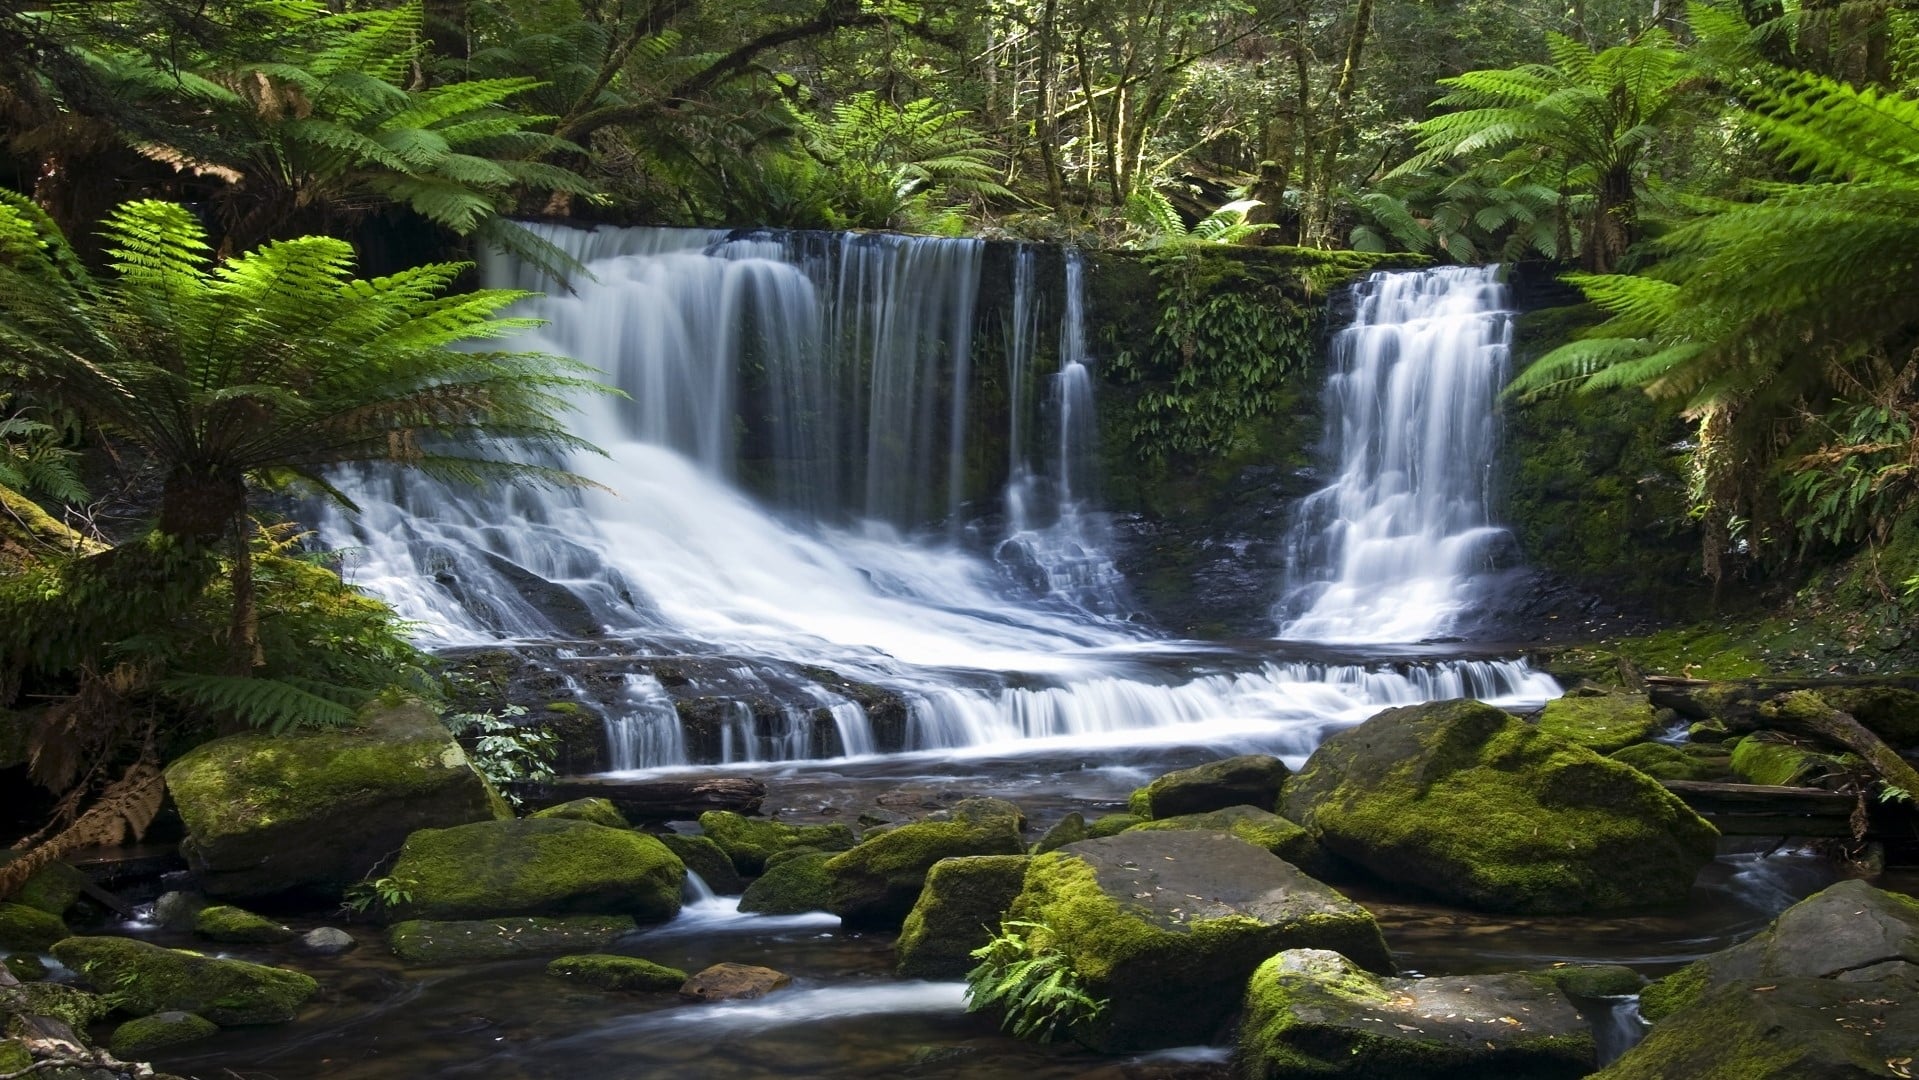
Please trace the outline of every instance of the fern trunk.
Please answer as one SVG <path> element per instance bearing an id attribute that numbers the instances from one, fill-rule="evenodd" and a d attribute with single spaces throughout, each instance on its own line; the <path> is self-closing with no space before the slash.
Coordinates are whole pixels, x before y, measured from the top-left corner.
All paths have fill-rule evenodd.
<path id="1" fill-rule="evenodd" d="M 227 535 L 245 508 L 244 482 L 238 476 L 210 475 L 183 470 L 168 477 L 163 488 L 158 528 L 161 533 L 174 539 L 201 544 L 213 544 Z"/>

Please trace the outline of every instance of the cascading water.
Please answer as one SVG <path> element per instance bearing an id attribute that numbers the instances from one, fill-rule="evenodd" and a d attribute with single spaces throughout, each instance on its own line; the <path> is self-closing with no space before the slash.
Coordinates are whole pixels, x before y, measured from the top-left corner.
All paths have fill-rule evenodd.
<path id="1" fill-rule="evenodd" d="M 346 569 L 442 645 L 565 641 L 558 653 L 618 674 L 568 684 L 607 718 L 611 765 L 624 769 L 903 750 L 1001 752 L 1046 746 L 1228 741 L 1302 756 L 1327 728 L 1357 721 L 1384 705 L 1466 694 L 1497 700 L 1541 699 L 1558 691 L 1552 681 L 1512 661 L 1346 664 L 1181 658 L 1114 614 L 1119 583 L 1085 494 L 1091 462 L 1091 387 L 1077 259 L 1067 261 L 1058 371 L 1049 381 L 1044 479 L 1053 520 L 1014 529 L 1057 545 L 1029 561 L 1046 569 L 1039 589 L 922 526 L 955 524 L 969 425 L 967 383 L 982 262 L 980 242 L 886 236 L 750 235 L 660 229 L 578 230 L 543 226 L 545 236 L 593 270 L 571 293 L 528 301 L 525 312 L 548 322 L 516 345 L 585 359 L 629 396 L 585 401 L 574 430 L 607 452 L 563 462 L 602 489 L 475 492 L 373 469 L 336 477 L 362 514 L 323 516 L 324 540 L 353 554 Z M 705 657 L 736 692 L 694 732 L 659 679 L 635 673 L 638 658 Z M 861 704 L 827 686 L 821 668 L 897 694 L 907 716 L 883 731 Z M 485 268 L 490 285 L 542 287 L 526 267 L 498 258 Z M 1024 351 L 1014 363 L 1036 364 L 1042 321 L 1028 292 Z"/>
<path id="2" fill-rule="evenodd" d="M 1329 438 L 1339 459 L 1335 482 L 1306 499 L 1288 539 L 1289 581 L 1279 608 L 1280 637 L 1295 640 L 1352 643 L 1415 642 L 1446 633 L 1468 609 L 1489 548 L 1505 532 L 1490 521 L 1488 489 L 1497 443 L 1497 395 L 1506 378 L 1512 325 L 1497 266 L 1374 274 L 1357 288 L 1354 323 L 1333 339 L 1333 374 L 1326 390 Z"/>

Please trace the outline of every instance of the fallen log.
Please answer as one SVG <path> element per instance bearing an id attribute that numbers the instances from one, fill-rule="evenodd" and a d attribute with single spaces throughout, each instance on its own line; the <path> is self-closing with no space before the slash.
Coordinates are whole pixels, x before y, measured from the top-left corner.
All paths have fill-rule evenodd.
<path id="1" fill-rule="evenodd" d="M 525 789 L 527 802 L 542 807 L 585 798 L 607 798 L 631 821 L 690 820 L 709 810 L 727 810 L 745 814 L 757 813 L 765 797 L 765 784 L 757 779 L 737 777 L 621 779 L 616 777 L 563 778 Z"/>
<path id="2" fill-rule="evenodd" d="M 1849 714 L 1833 708 L 1815 692 L 1800 690 L 1778 695 L 1759 707 L 1759 715 L 1770 727 L 1823 739 L 1858 754 L 1887 786 L 1903 792 L 1908 800 L 1919 799 L 1919 772 L 1886 743 Z"/>
<path id="3" fill-rule="evenodd" d="M 1855 830 L 1852 818 L 1858 804 L 1857 796 L 1820 789 L 1697 781 L 1671 780 L 1662 782 L 1663 786 L 1686 802 L 1690 808 L 1716 826 L 1724 836 L 1850 838 Z"/>

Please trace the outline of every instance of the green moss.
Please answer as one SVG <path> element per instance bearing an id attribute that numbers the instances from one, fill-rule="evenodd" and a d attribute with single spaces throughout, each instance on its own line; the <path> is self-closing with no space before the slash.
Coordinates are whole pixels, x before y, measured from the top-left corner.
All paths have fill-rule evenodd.
<path id="1" fill-rule="evenodd" d="M 825 865 L 834 857 L 833 853 L 795 849 L 778 853 L 769 861 L 765 873 L 746 887 L 740 901 L 739 910 L 746 913 L 789 914 L 827 910 L 831 903 L 832 881 Z"/>
<path id="2" fill-rule="evenodd" d="M 1680 970 L 1655 981 L 1641 990 L 1640 1005 L 1641 1015 L 1647 1020 L 1655 1023 L 1695 1003 L 1711 989 L 1711 969 L 1705 962 L 1695 962 Z"/>
<path id="3" fill-rule="evenodd" d="M 1311 873 L 1318 873 L 1328 868 L 1329 856 L 1307 829 L 1291 821 L 1252 806 L 1235 806 L 1209 813 L 1183 815 L 1141 823 L 1130 830 L 1153 831 L 1162 830 L 1209 831 L 1226 832 L 1272 853 L 1282 859 Z"/>
<path id="4" fill-rule="evenodd" d="M 390 875 L 407 886 L 411 898 L 395 906 L 396 914 L 408 918 L 454 919 L 546 913 L 625 913 L 643 921 L 662 921 L 679 911 L 685 867 L 656 837 L 564 818 L 480 822 L 448 829 L 421 830 L 408 838 Z"/>
<path id="5" fill-rule="evenodd" d="M 585 711 L 579 703 L 571 701 L 562 701 L 548 702 L 544 707 L 546 711 L 567 716 L 579 716 L 584 715 Z"/>
<path id="6" fill-rule="evenodd" d="M 1749 634 L 1715 626 L 1697 626 L 1663 631 L 1642 637 L 1622 639 L 1616 643 L 1617 650 L 1631 658 L 1642 673 L 1668 675 L 1717 681 L 1728 681 L 1761 676 L 1770 673 L 1770 666 Z"/>
<path id="7" fill-rule="evenodd" d="M 1099 838 L 1116 835 L 1148 820 L 1145 816 L 1128 813 L 1115 813 L 1101 816 L 1087 825 L 1088 838 Z"/>
<path id="8" fill-rule="evenodd" d="M 1164 774 L 1133 793 L 1129 801 L 1129 812 L 1150 819 L 1211 812 L 1243 804 L 1270 811 L 1290 770 L 1279 759 L 1268 755 L 1240 755 Z"/>
<path id="9" fill-rule="evenodd" d="M 580 915 L 558 918 L 518 917 L 445 921 L 412 920 L 398 923 L 388 929 L 388 944 L 395 956 L 412 963 L 455 965 L 603 947 L 638 928 L 631 916 Z"/>
<path id="10" fill-rule="evenodd" d="M 206 907 L 197 913 L 194 920 L 194 933 L 215 941 L 234 943 L 277 943 L 291 940 L 295 935 L 291 929 L 274 921 L 237 907 L 222 905 Z"/>
<path id="11" fill-rule="evenodd" d="M 1075 812 L 1070 814 L 1045 832 L 1033 848 L 1035 854 L 1044 853 L 1090 837 L 1089 829 L 1082 814 Z"/>
<path id="12" fill-rule="evenodd" d="M 32 982 L 47 978 L 49 969 L 39 956 L 29 953 L 18 953 L 6 956 L 4 963 L 7 969 L 15 978 L 23 982 Z"/>
<path id="13" fill-rule="evenodd" d="M 975 965 L 971 952 L 987 943 L 1021 889 L 1030 857 L 1021 855 L 963 857 L 941 860 L 931 868 L 919 898 L 905 920 L 896 945 L 899 974 L 906 977 L 958 978 Z"/>
<path id="14" fill-rule="evenodd" d="M 63 915 L 81 896 L 90 881 L 83 872 L 63 862 L 53 862 L 37 870 L 9 899 L 14 902 L 36 908 L 57 916 Z"/>
<path id="15" fill-rule="evenodd" d="M 530 816 L 537 819 L 558 819 L 577 820 L 616 829 L 625 829 L 631 826 L 610 800 L 603 798 L 582 798 L 537 811 Z"/>
<path id="16" fill-rule="evenodd" d="M 1537 721 L 1540 730 L 1605 755 L 1652 737 L 1658 729 L 1658 722 L 1651 704 L 1643 696 L 1624 694 L 1605 694 L 1585 696 L 1567 695 L 1548 702 Z"/>
<path id="17" fill-rule="evenodd" d="M 996 799 L 968 799 L 957 804 L 944 819 L 914 822 L 874 835 L 824 864 L 832 880 L 831 908 L 848 926 L 898 926 L 917 900 L 930 868 L 941 859 L 966 856 L 1023 854 L 1025 849 L 1021 836 L 1022 815 L 1014 805 Z"/>
<path id="18" fill-rule="evenodd" d="M 1639 973 L 1624 965 L 1562 964 L 1544 969 L 1537 973 L 1543 980 L 1569 995 L 1586 998 L 1620 997 L 1639 993 L 1646 981 Z"/>
<path id="19" fill-rule="evenodd" d="M 1151 799 L 1146 787 L 1141 787 L 1130 794 L 1128 800 L 1128 815 L 1149 821 L 1152 817 Z"/>
<path id="20" fill-rule="evenodd" d="M 186 951 L 166 949 L 131 939 L 107 937 L 71 937 L 57 944 L 52 951 L 62 963 L 79 972 L 94 988 L 111 993 L 119 1008 L 139 1016 L 173 1009 L 197 1013 L 222 1026 L 274 1023 L 290 1020 L 319 987 L 315 980 L 302 973 L 235 960 L 213 958 Z"/>
<path id="21" fill-rule="evenodd" d="M 719 846 L 706 836 L 663 833 L 658 837 L 685 865 L 689 872 L 697 874 L 717 894 L 736 895 L 743 891 L 745 884 L 733 862 Z"/>
<path id="22" fill-rule="evenodd" d="M 21 1039 L 0 1038 L 0 1072 L 9 1073 L 18 1073 L 28 1068 L 33 1062 L 33 1056 Z"/>
<path id="23" fill-rule="evenodd" d="M 1858 687 L 1824 687 L 1819 693 L 1833 708 L 1846 712 L 1894 747 L 1900 749 L 1919 747 L 1919 691 L 1885 686 L 1862 686 Z"/>
<path id="24" fill-rule="evenodd" d="M 851 829 L 842 824 L 794 825 L 762 818 L 751 818 L 729 811 L 708 811 L 700 816 L 700 825 L 705 835 L 726 852 L 740 873 L 751 876 L 763 872 L 768 855 L 790 848 L 807 847 L 830 851 L 843 851 L 853 847 L 856 839 Z"/>
<path id="25" fill-rule="evenodd" d="M 1727 987 L 1687 1002 L 1695 1008 L 1676 1022 L 1656 1023 L 1646 1039 L 1609 1067 L 1593 1075 L 1593 1080 L 1792 1080 L 1811 1075 L 1881 1075 L 1876 1060 L 1866 1069 L 1857 1064 L 1840 1074 L 1802 1069 L 1807 1047 L 1767 1018 L 1754 1015 L 1754 996 L 1741 987 Z M 1817 1016 L 1807 1018 L 1827 1029 L 1833 1026 L 1829 1017 Z M 1642 994 L 1642 1014 L 1653 1019 Z M 1671 1009 L 1660 1012 L 1661 1019 L 1671 1015 Z M 1647 993 L 1662 985 L 1656 982 Z"/>
<path id="26" fill-rule="evenodd" d="M 42 981 L 23 984 L 18 991 L 24 998 L 26 1012 L 30 1015 L 44 1016 L 61 1021 L 78 1032 L 84 1033 L 91 1023 L 109 1014 L 115 1007 L 113 1000 L 72 986 Z"/>
<path id="27" fill-rule="evenodd" d="M 69 936 L 70 932 L 60 918 L 37 908 L 15 903 L 0 903 L 0 950 L 35 952 L 45 952 L 56 942 Z"/>
<path id="28" fill-rule="evenodd" d="M 1730 758 L 1722 752 L 1709 755 L 1690 752 L 1677 746 L 1648 742 L 1629 746 L 1610 755 L 1611 759 L 1625 764 L 1657 780 L 1719 780 L 1730 776 Z"/>
<path id="29" fill-rule="evenodd" d="M 618 990 L 660 992 L 677 990 L 687 979 L 687 972 L 638 958 L 612 954 L 577 954 L 554 959 L 545 967 L 548 975 L 605 990 Z"/>
<path id="30" fill-rule="evenodd" d="M 1846 757 L 1818 752 L 1793 744 L 1749 735 L 1737 741 L 1732 750 L 1730 759 L 1732 770 L 1742 779 L 1751 784 L 1783 786 L 1797 786 L 1811 783 L 1831 774 L 1846 771 L 1851 761 Z"/>
<path id="31" fill-rule="evenodd" d="M 191 1013 L 173 1011 L 126 1021 L 113 1031 L 108 1044 L 111 1052 L 122 1059 L 135 1060 L 146 1058 L 155 1051 L 208 1037 L 217 1033 L 219 1027 L 207 1019 Z"/>

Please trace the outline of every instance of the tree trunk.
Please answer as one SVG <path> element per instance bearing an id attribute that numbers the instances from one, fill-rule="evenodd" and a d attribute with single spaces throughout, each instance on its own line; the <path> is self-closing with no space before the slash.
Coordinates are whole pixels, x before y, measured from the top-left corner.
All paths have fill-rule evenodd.
<path id="1" fill-rule="evenodd" d="M 250 519 L 242 512 L 235 517 L 233 532 L 233 561 L 231 575 L 233 602 L 229 634 L 231 674 L 238 676 L 250 675 L 254 669 L 263 665 L 265 660 L 259 641 L 257 604 L 250 541 Z"/>
<path id="2" fill-rule="evenodd" d="M 1355 90 L 1364 47 L 1370 27 L 1373 0 L 1358 0 L 1355 8 L 1354 21 L 1336 89 L 1332 112 L 1327 125 L 1312 197 L 1313 207 L 1310 224 L 1311 235 L 1305 242 L 1325 245 L 1331 240 L 1332 195 L 1338 155 L 1344 142 L 1351 99 Z"/>
<path id="3" fill-rule="evenodd" d="M 160 532 L 175 539 L 202 544 L 215 544 L 232 530 L 236 518 L 245 511 L 245 482 L 237 477 L 204 475 L 182 470 L 168 477 L 164 484 L 158 526 Z"/>

